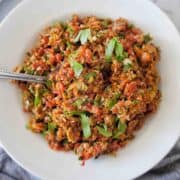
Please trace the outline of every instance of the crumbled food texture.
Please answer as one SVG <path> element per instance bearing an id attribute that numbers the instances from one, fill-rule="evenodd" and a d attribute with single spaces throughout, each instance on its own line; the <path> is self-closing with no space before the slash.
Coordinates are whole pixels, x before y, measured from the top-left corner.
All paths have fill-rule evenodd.
<path id="1" fill-rule="evenodd" d="M 36 45 L 27 54 L 24 59 L 23 63 L 18 66 L 15 71 L 28 74 L 47 76 L 48 80 L 46 84 L 40 84 L 20 82 L 16 82 L 23 92 L 23 110 L 32 115 L 28 123 L 28 128 L 33 132 L 41 134 L 47 140 L 50 147 L 55 150 L 67 151 L 73 150 L 79 157 L 82 161 L 92 158 L 96 158 L 101 155 L 114 152 L 123 147 L 134 137 L 134 132 L 142 127 L 148 113 L 156 112 L 159 105 L 161 94 L 158 87 L 160 78 L 156 66 L 160 58 L 160 50 L 153 44 L 151 35 L 143 33 L 141 30 L 124 18 L 120 18 L 116 20 L 106 19 L 102 19 L 94 16 L 84 17 L 80 17 L 75 14 L 69 22 L 58 22 L 46 28 L 40 35 Z"/>

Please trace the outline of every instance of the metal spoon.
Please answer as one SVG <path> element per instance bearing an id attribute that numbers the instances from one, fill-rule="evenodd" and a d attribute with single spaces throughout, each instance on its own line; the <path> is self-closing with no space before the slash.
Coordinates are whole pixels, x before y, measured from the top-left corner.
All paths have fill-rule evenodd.
<path id="1" fill-rule="evenodd" d="M 30 82 L 41 83 L 45 83 L 47 79 L 46 77 L 42 76 L 31 75 L 22 73 L 8 72 L 6 72 L 0 71 L 0 79 L 8 79 L 12 80 L 25 81 Z"/>

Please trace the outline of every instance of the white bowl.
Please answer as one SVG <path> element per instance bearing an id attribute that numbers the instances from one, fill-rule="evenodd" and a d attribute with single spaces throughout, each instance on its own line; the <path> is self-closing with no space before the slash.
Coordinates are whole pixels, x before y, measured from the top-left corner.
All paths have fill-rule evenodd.
<path id="1" fill-rule="evenodd" d="M 1 142 L 8 153 L 14 159 L 23 167 L 40 177 L 47 179 L 54 179 L 69 180 L 73 179 L 84 180 L 114 179 L 114 180 L 135 178 L 150 169 L 164 157 L 174 145 L 180 133 L 180 115 L 179 111 L 180 105 L 180 44 L 180 38 L 176 29 L 164 13 L 149 1 L 145 0 L 91 0 L 87 1 L 83 0 L 25 0 L 16 8 L 12 12 L 3 22 L 0 27 L 0 65 L 12 71 L 15 66 L 21 62 L 26 50 L 31 47 L 39 31 L 47 24 L 55 20 L 64 20 L 75 13 L 82 15 L 92 15 L 115 18 L 122 17 L 127 18 L 140 27 L 146 32 L 150 32 L 161 49 L 161 60 L 159 67 L 161 78 L 162 101 L 158 112 L 148 119 L 144 127 L 137 134 L 136 138 L 131 142 L 124 149 L 119 151 L 116 157 L 108 156 L 103 156 L 96 160 L 91 160 L 86 163 L 85 167 L 82 167 L 76 156 L 72 153 L 57 152 L 50 150 L 47 144 L 43 138 L 26 130 L 25 126 L 28 116 L 23 113 L 22 109 L 20 93 L 15 86 L 6 81 L 0 81 L 0 138 Z"/>

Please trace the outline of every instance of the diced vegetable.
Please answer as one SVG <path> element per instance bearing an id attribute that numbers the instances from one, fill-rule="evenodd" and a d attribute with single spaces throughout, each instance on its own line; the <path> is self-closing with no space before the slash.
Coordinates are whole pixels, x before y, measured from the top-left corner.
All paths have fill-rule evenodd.
<path id="1" fill-rule="evenodd" d="M 112 136 L 112 132 L 108 131 L 106 124 L 103 124 L 103 127 L 97 126 L 96 126 L 100 134 L 101 134 L 106 137 L 111 137 Z"/>
<path id="2" fill-rule="evenodd" d="M 116 42 L 115 53 L 117 60 L 121 61 L 122 60 L 124 59 L 124 53 L 123 55 L 124 50 L 122 44 L 120 44 L 117 40 Z"/>
<path id="3" fill-rule="evenodd" d="M 51 80 L 47 80 L 45 83 L 48 88 L 51 88 L 52 86 L 52 81 Z"/>
<path id="4" fill-rule="evenodd" d="M 35 71 L 30 68 L 31 67 L 23 67 L 23 69 L 25 73 L 33 75 Z"/>
<path id="5" fill-rule="evenodd" d="M 126 71 L 128 71 L 131 67 L 132 69 L 132 65 L 130 64 L 126 64 L 125 66 L 124 64 L 123 70 Z"/>
<path id="6" fill-rule="evenodd" d="M 86 113 L 87 112 L 81 111 L 73 111 L 69 112 L 63 112 L 67 115 L 72 116 L 76 116 L 80 117 L 81 125 L 83 133 L 83 136 L 86 138 L 90 137 L 91 135 L 90 120 Z"/>
<path id="7" fill-rule="evenodd" d="M 133 100 L 133 104 L 135 105 L 139 103 L 139 100 Z"/>
<path id="8" fill-rule="evenodd" d="M 41 131 L 43 132 L 41 133 L 44 138 L 48 133 L 48 131 L 47 130 L 43 130 L 45 131 Z"/>
<path id="9" fill-rule="evenodd" d="M 150 34 L 145 34 L 144 37 L 144 42 L 147 43 L 152 40 L 152 36 L 151 38 Z"/>
<path id="10" fill-rule="evenodd" d="M 72 28 L 70 27 L 72 26 L 67 25 L 66 29 L 67 27 L 66 31 L 68 31 L 71 38 L 71 36 L 72 36 L 74 32 Z"/>
<path id="11" fill-rule="evenodd" d="M 74 40 L 75 43 L 80 41 L 82 43 L 80 44 L 85 44 L 88 40 L 89 39 L 91 38 L 91 30 L 89 29 L 83 29 L 85 30 L 80 30 L 78 34 Z"/>
<path id="12" fill-rule="evenodd" d="M 125 133 L 125 132 L 127 128 L 127 126 L 124 122 L 123 124 L 119 118 L 116 119 L 118 122 L 117 130 L 113 133 L 113 138 L 115 139 L 119 138 L 120 135 L 124 133 Z"/>
<path id="13" fill-rule="evenodd" d="M 132 69 L 132 63 L 131 59 L 127 58 L 123 61 L 123 70 L 126 71 L 128 71 L 131 67 Z"/>
<path id="14" fill-rule="evenodd" d="M 110 109 L 117 103 L 119 99 L 121 94 L 119 92 L 115 94 L 113 98 L 108 101 L 108 108 L 110 108 Z"/>
<path id="15" fill-rule="evenodd" d="M 83 65 L 78 62 L 74 60 L 70 61 L 70 64 L 74 72 L 76 77 L 79 77 L 83 70 Z"/>
<path id="16" fill-rule="evenodd" d="M 72 45 L 69 41 L 66 41 L 67 48 L 69 49 L 73 46 Z"/>
<path id="17" fill-rule="evenodd" d="M 94 100 L 94 105 L 97 106 L 101 105 L 101 97 L 98 95 L 97 95 Z"/>
<path id="18" fill-rule="evenodd" d="M 96 77 L 96 72 L 91 72 L 85 75 L 85 79 L 89 80 L 91 77 Z"/>
<path id="19" fill-rule="evenodd" d="M 34 98 L 34 106 L 37 107 L 41 102 L 41 98 L 39 92 L 36 92 Z"/>
<path id="20" fill-rule="evenodd" d="M 86 138 L 90 137 L 91 135 L 90 121 L 89 117 L 84 113 L 81 113 L 80 115 L 81 125 L 83 132 L 83 136 Z"/>
<path id="21" fill-rule="evenodd" d="M 51 122 L 49 122 L 48 125 L 48 131 L 53 132 L 57 129 L 57 125 L 55 123 Z"/>
<path id="22" fill-rule="evenodd" d="M 115 55 L 117 60 L 120 61 L 121 61 L 125 58 L 127 54 L 124 50 L 122 44 L 116 39 L 118 38 L 112 38 L 107 45 L 105 52 L 105 58 L 107 62 L 111 62 L 112 56 L 113 56 L 113 52 L 115 51 Z"/>
<path id="23" fill-rule="evenodd" d="M 80 107 L 80 106 L 85 102 L 81 99 L 77 99 L 74 103 L 74 105 L 78 107 L 79 109 Z"/>
<path id="24" fill-rule="evenodd" d="M 116 43 L 116 41 L 114 38 L 110 40 L 107 45 L 105 52 L 105 58 L 107 62 L 111 62 L 111 60 L 113 53 Z"/>

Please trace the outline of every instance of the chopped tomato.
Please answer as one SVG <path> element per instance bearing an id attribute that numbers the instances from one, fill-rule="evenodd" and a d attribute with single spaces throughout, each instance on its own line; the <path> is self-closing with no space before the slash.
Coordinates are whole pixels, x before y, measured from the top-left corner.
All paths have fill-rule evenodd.
<path id="1" fill-rule="evenodd" d="M 137 82 L 133 81 L 134 82 L 131 82 L 127 84 L 126 84 L 125 88 L 124 93 L 127 97 L 134 95 L 133 94 L 137 89 Z"/>

